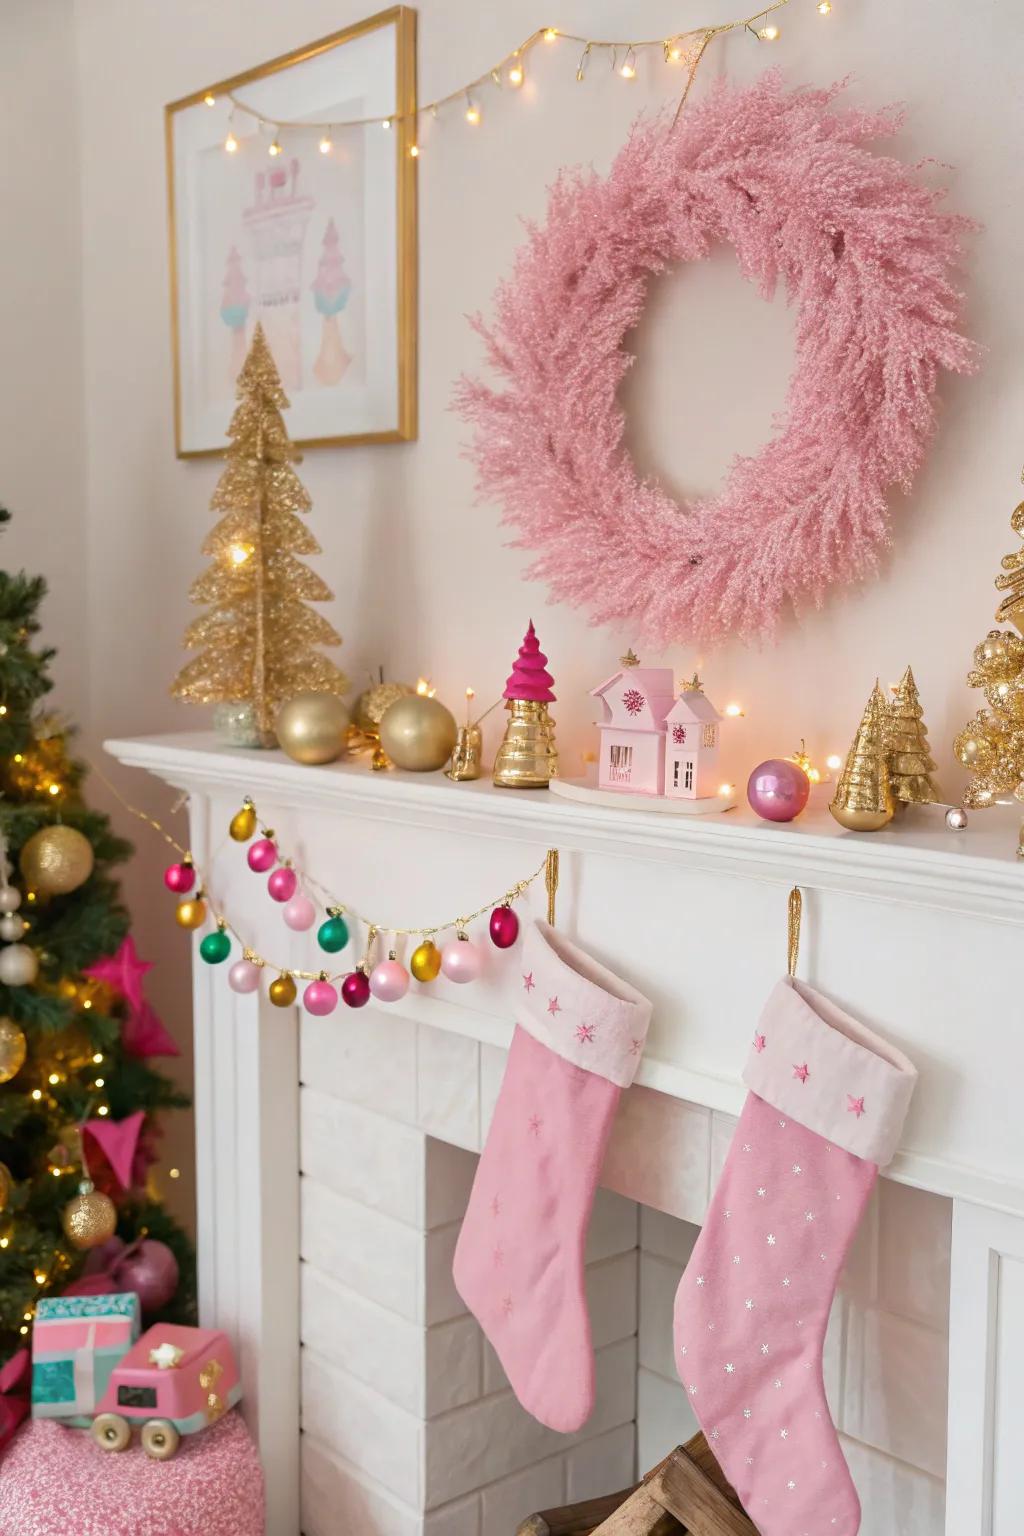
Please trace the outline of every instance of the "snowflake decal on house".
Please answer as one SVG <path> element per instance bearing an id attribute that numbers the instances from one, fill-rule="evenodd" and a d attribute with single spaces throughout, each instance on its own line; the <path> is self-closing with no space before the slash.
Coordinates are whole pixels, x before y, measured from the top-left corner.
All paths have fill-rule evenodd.
<path id="1" fill-rule="evenodd" d="M 623 695 L 623 703 L 626 710 L 630 715 L 638 715 L 643 709 L 645 705 L 645 699 L 642 693 L 636 688 L 628 688 Z"/>
<path id="2" fill-rule="evenodd" d="M 679 745 L 685 744 L 687 736 L 687 729 L 685 725 L 675 724 L 672 728 L 672 739 L 674 744 Z"/>

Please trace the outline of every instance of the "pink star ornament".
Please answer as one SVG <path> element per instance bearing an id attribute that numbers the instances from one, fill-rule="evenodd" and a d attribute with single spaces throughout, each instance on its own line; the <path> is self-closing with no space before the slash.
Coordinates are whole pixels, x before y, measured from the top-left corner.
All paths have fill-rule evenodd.
<path id="1" fill-rule="evenodd" d="M 853 1113 L 858 1119 L 862 1117 L 865 1112 L 865 1101 L 863 1096 L 858 1097 L 848 1094 L 848 1112 Z"/>
<path id="2" fill-rule="evenodd" d="M 137 1058 L 180 1055 L 180 1048 L 150 1004 L 143 999 L 140 1007 L 131 1011 L 123 1026 L 122 1033 L 122 1044 L 127 1054 Z"/>
<path id="3" fill-rule="evenodd" d="M 133 938 L 129 933 L 122 941 L 116 952 L 111 956 L 104 957 L 82 971 L 85 976 L 110 986 L 128 1001 L 135 1011 L 142 1007 L 142 981 L 147 972 L 153 968 L 153 963 L 144 961 L 139 958 Z"/>

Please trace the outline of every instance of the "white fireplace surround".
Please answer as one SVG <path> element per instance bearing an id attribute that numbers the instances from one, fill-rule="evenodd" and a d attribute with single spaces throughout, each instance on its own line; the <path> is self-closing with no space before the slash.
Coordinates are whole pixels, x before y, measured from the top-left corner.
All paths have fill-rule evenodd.
<path id="1" fill-rule="evenodd" d="M 320 966 L 312 936 L 290 934 L 225 828 L 246 793 L 288 852 L 359 912 L 406 927 L 471 910 L 536 867 L 549 845 L 562 850 L 558 927 L 653 998 L 655 1017 L 636 1086 L 625 1095 L 602 1177 L 587 1263 L 600 1383 L 594 1417 L 577 1437 L 552 1436 L 522 1413 L 450 1281 L 451 1250 L 497 1091 L 512 1026 L 518 953 L 492 951 L 481 983 L 414 988 L 401 1004 L 317 1020 L 230 992 L 224 968 L 195 966 L 197 1181 L 202 1322 L 229 1330 L 240 1349 L 248 1415 L 267 1468 L 269 1536 L 509 1536 L 529 1511 L 623 1484 L 693 1428 L 671 1366 L 670 1301 L 744 1097 L 739 1074 L 758 1009 L 785 965 L 786 892 L 798 883 L 806 895 L 800 974 L 911 1055 L 921 1075 L 903 1140 L 854 1246 L 831 1323 L 825 1366 L 830 1401 L 865 1507 L 864 1536 L 1012 1536 L 1024 1529 L 1024 1490 L 1017 1440 L 1024 1426 L 1019 1383 L 1024 1375 L 1024 1010 L 1019 982 L 1024 870 L 1013 857 L 1013 824 L 996 811 L 956 837 L 926 812 L 872 839 L 840 834 L 818 801 L 793 827 L 770 827 L 744 810 L 702 819 L 653 817 L 628 805 L 609 809 L 426 776 L 371 774 L 363 762 L 308 771 L 277 754 L 226 750 L 205 735 L 108 742 L 111 754 L 189 793 L 191 848 L 215 895 L 252 945 L 282 964 Z"/>

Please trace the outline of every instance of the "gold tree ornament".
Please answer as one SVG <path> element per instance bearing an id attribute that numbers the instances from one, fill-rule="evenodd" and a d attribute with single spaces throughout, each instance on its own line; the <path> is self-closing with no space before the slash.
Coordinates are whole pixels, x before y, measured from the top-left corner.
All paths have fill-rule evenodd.
<path id="1" fill-rule="evenodd" d="M 996 611 L 997 623 L 1011 623 L 1024 635 L 1024 547 L 1004 556 L 1001 562 L 1003 574 L 994 579 L 997 590 L 1006 592 Z M 1011 515 L 1011 529 L 1024 540 L 1024 502 L 1020 502 Z"/>
<path id="2" fill-rule="evenodd" d="M 94 854 L 92 844 L 80 831 L 67 825 L 56 824 L 36 831 L 24 844 L 19 855 L 19 868 L 28 886 L 45 896 L 51 896 L 67 894 L 83 885 L 91 874 L 94 866 Z"/>
<path id="3" fill-rule="evenodd" d="M 238 404 L 230 425 L 226 467 L 213 495 L 210 509 L 223 514 L 202 547 L 213 563 L 191 586 L 190 599 L 209 608 L 187 628 L 184 646 L 199 653 L 184 666 L 172 686 L 172 695 L 196 703 L 251 703 L 258 740 L 272 745 L 274 720 L 280 705 L 301 692 L 318 691 L 343 694 L 349 685 L 345 674 L 317 648 L 341 644 L 341 636 L 309 603 L 330 601 L 333 595 L 326 583 L 297 557 L 321 553 L 319 545 L 298 514 L 311 511 L 311 500 L 292 466 L 299 456 L 290 440 L 281 414 L 289 404 L 260 324 L 256 325 L 250 350 L 237 381 Z"/>
<path id="4" fill-rule="evenodd" d="M 888 764 L 888 725 L 889 707 L 877 681 L 865 708 L 859 728 L 850 749 L 829 808 L 834 819 L 846 829 L 863 832 L 880 830 L 894 817 L 895 805 Z"/>
<path id="5" fill-rule="evenodd" d="M 0 1083 L 6 1083 L 16 1076 L 24 1064 L 27 1052 L 27 1043 L 25 1034 L 19 1023 L 3 1015 L 0 1019 Z"/>
<path id="6" fill-rule="evenodd" d="M 936 764 L 931 756 L 921 702 L 912 669 L 908 666 L 888 706 L 888 765 L 893 795 L 898 804 L 931 804 L 940 802 L 942 798 L 932 777 Z"/>

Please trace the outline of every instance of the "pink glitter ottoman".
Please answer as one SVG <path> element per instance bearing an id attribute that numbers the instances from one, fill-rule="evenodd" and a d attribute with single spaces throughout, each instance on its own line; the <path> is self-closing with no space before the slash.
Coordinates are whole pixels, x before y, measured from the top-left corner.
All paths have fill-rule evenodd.
<path id="1" fill-rule="evenodd" d="M 0 1531 L 5 1536 L 215 1536 L 265 1536 L 263 1479 L 256 1448 L 239 1413 L 233 1411 L 201 1433 L 184 1437 L 175 1456 L 167 1461 L 151 1460 L 135 1442 L 125 1452 L 113 1453 L 98 1448 L 86 1430 L 71 1429 L 47 1420 L 31 1420 L 18 1432 L 0 1459 Z"/>

